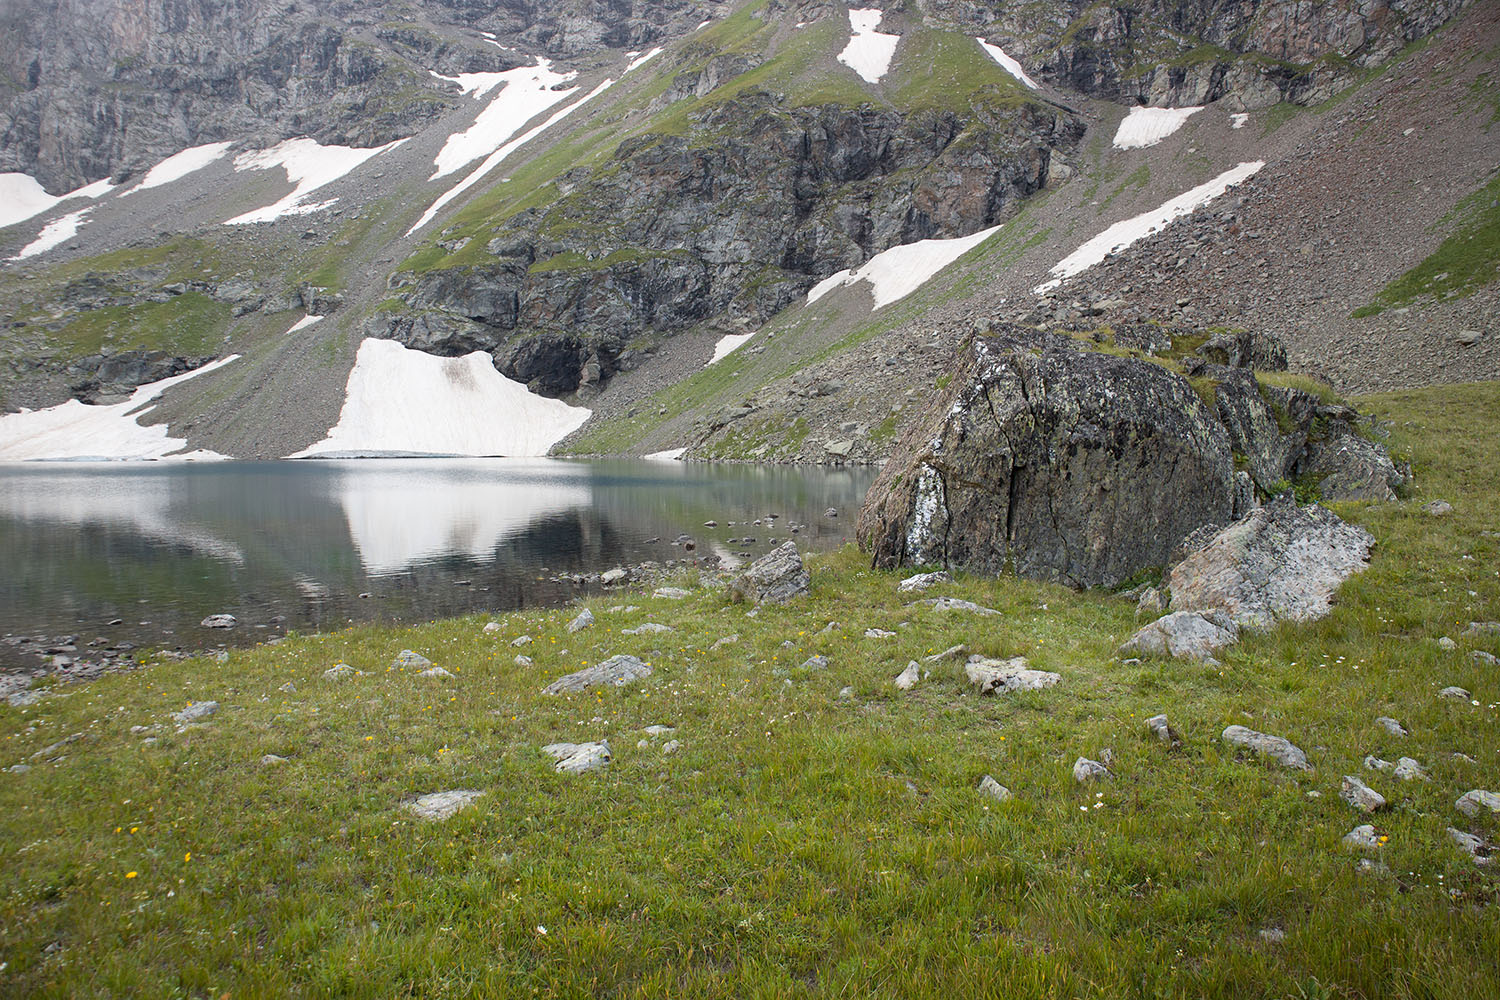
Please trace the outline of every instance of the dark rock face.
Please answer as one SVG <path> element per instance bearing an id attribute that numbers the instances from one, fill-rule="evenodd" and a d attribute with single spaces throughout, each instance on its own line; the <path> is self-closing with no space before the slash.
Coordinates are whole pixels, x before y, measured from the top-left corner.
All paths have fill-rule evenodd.
<path id="1" fill-rule="evenodd" d="M 1401 479 L 1381 449 L 1355 434 L 1349 414 L 1300 391 L 1262 385 L 1249 370 L 1200 364 L 1193 382 L 1158 362 L 1096 351 L 1079 338 L 1005 325 L 973 343 L 947 390 L 900 444 L 867 496 L 858 525 L 858 540 L 880 567 L 935 564 L 995 575 L 1003 571 L 1080 586 L 1112 586 L 1142 570 L 1174 563 L 1184 539 L 1240 517 L 1262 497 L 1301 476 L 1319 476 L 1328 484 L 1381 482 L 1387 495 Z M 1348 435 L 1359 439 L 1362 448 L 1344 447 L 1354 465 L 1329 456 L 1329 444 Z M 1339 471 L 1326 471 L 1312 462 L 1316 456 Z"/>
<path id="2" fill-rule="evenodd" d="M 687 135 L 648 134 L 622 142 L 612 161 L 590 176 L 569 179 L 568 194 L 546 208 L 516 218 L 486 246 L 494 261 L 394 276 L 394 291 L 409 309 L 379 314 L 364 332 L 435 353 L 493 350 L 501 370 L 533 371 L 535 353 L 577 355 L 577 380 L 562 376 L 568 365 L 549 362 L 541 391 L 561 395 L 587 383 L 589 359 L 597 360 L 599 380 L 612 375 L 610 358 L 639 333 L 679 331 L 722 315 L 757 324 L 792 302 L 817 281 L 897 244 L 971 233 L 1009 217 L 1024 197 L 1046 184 L 1053 148 L 1071 149 L 1082 136 L 1082 123 L 1063 113 L 1035 106 L 907 115 L 873 107 L 822 106 L 786 109 L 768 95 L 756 94 L 725 102 L 697 115 Z M 519 331 L 540 331 L 541 348 L 510 349 L 507 341 Z"/>
<path id="3" fill-rule="evenodd" d="M 1187 380 L 1154 363 L 1084 350 L 1070 338 L 1013 327 L 978 341 L 929 419 L 908 435 L 870 490 L 860 516 L 858 537 L 877 565 L 940 564 L 994 575 L 1011 568 L 1020 575 L 1084 586 L 1113 585 L 1146 566 L 1165 565 L 1173 545 L 1199 524 L 1227 521 L 1231 513 L 1233 465 L 1228 434 Z"/>
<path id="4" fill-rule="evenodd" d="M 74 397 L 88 403 L 98 402 L 102 397 L 123 395 L 142 385 L 156 382 L 197 368 L 211 361 L 214 357 L 177 357 L 161 351 L 129 350 L 107 356 L 95 355 L 82 358 L 68 368 L 66 374 L 80 380 L 71 386 Z"/>

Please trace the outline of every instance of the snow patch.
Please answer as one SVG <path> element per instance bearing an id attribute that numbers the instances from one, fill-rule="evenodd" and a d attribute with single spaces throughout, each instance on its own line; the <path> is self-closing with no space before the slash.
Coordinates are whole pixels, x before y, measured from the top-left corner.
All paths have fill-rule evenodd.
<path id="1" fill-rule="evenodd" d="M 1230 115 L 1231 125 L 1231 129 L 1241 129 L 1248 123 L 1250 115 L 1247 113 L 1235 113 Z"/>
<path id="2" fill-rule="evenodd" d="M 550 60 L 538 57 L 536 64 L 498 73 L 470 74 L 450 79 L 457 83 L 468 77 L 475 88 L 475 96 L 481 96 L 498 85 L 503 88 L 480 112 L 470 127 L 449 137 L 434 160 L 435 170 L 428 180 L 435 180 L 455 172 L 476 159 L 487 156 L 503 145 L 530 120 L 574 93 L 576 88 L 553 90 L 555 86 L 573 80 L 576 73 L 553 73 Z"/>
<path id="3" fill-rule="evenodd" d="M 712 357 L 705 367 L 715 364 L 730 354 L 753 337 L 754 333 L 726 335 L 718 340 Z"/>
<path id="4" fill-rule="evenodd" d="M 504 85 L 510 77 L 513 71 L 501 72 L 487 72 L 461 73 L 455 76 L 446 76 L 430 70 L 432 77 L 459 85 L 462 95 L 482 98 L 491 90 Z"/>
<path id="5" fill-rule="evenodd" d="M 175 385 L 217 369 L 237 359 L 240 355 L 231 355 L 194 370 L 137 388 L 128 400 L 117 404 L 88 405 L 73 399 L 49 408 L 0 416 L 0 461 L 73 460 L 119 461 L 170 458 L 181 460 L 220 459 L 224 456 L 202 451 L 173 455 L 187 445 L 185 439 L 169 437 L 167 424 L 141 426 L 138 419 L 155 409 L 147 405 Z"/>
<path id="6" fill-rule="evenodd" d="M 273 221 L 284 216 L 310 214 L 332 205 L 337 199 L 310 204 L 304 202 L 308 195 L 344 176 L 369 159 L 402 145 L 407 139 L 396 140 L 379 147 L 365 149 L 339 146 L 324 146 L 307 137 L 283 141 L 270 149 L 239 154 L 233 162 L 236 172 L 282 167 L 295 187 L 293 191 L 273 204 L 227 220 L 225 225 L 250 224 Z"/>
<path id="7" fill-rule="evenodd" d="M 850 9 L 848 13 L 851 29 L 851 38 L 837 58 L 868 83 L 878 83 L 888 70 L 900 39 L 899 35 L 881 33 L 875 30 L 883 19 L 883 12 L 877 9 Z"/>
<path id="8" fill-rule="evenodd" d="M 345 401 L 338 422 L 323 440 L 289 457 L 396 455 L 538 456 L 587 421 L 592 411 L 533 394 L 524 385 L 501 376 L 487 352 L 475 352 L 460 358 L 444 358 L 411 349 L 393 341 L 367 338 L 361 344 L 347 383 Z"/>
<path id="9" fill-rule="evenodd" d="M 838 287 L 864 280 L 871 282 L 875 310 L 904 298 L 967 252 L 985 241 L 1003 227 L 997 226 L 964 237 L 949 239 L 931 239 L 891 248 L 873 257 L 858 269 L 838 272 L 813 287 L 808 293 L 807 304 L 813 303 Z"/>
<path id="10" fill-rule="evenodd" d="M 319 322 L 323 317 L 320 315 L 307 315 L 292 325 L 285 333 L 291 334 L 307 328 Z"/>
<path id="11" fill-rule="evenodd" d="M 1202 110 L 1202 106 L 1181 108 L 1133 108 L 1122 121 L 1113 139 L 1113 147 L 1120 149 L 1133 149 L 1154 146 L 1180 129 L 1189 117 Z"/>
<path id="12" fill-rule="evenodd" d="M 1027 75 L 1019 62 L 1007 54 L 998 46 L 993 45 L 982 38 L 975 38 L 978 43 L 988 55 L 1008 73 L 1026 86 L 1032 89 L 1039 89 L 1038 84 Z"/>
<path id="13" fill-rule="evenodd" d="M 66 194 L 56 197 L 49 195 L 35 179 L 23 173 L 0 173 L 0 228 L 8 227 L 43 213 L 70 199 L 79 198 L 97 199 L 109 193 L 115 187 L 107 178 L 99 180 Z"/>
<path id="14" fill-rule="evenodd" d="M 1189 214 L 1220 196 L 1231 187 L 1244 181 L 1265 166 L 1264 160 L 1243 163 L 1147 212 L 1115 224 L 1081 246 L 1051 269 L 1052 280 L 1037 286 L 1033 291 L 1040 294 L 1058 286 L 1061 282 L 1099 263 L 1112 254 L 1146 237 L 1159 232 L 1176 219 Z"/>
<path id="15" fill-rule="evenodd" d="M 613 85 L 614 79 L 605 79 L 590 93 L 578 101 L 556 112 L 547 120 L 491 153 L 480 166 L 443 194 L 427 209 L 419 220 L 405 234 L 410 236 L 434 218 L 438 211 L 460 194 L 472 186 L 517 150 L 593 99 Z"/>
<path id="16" fill-rule="evenodd" d="M 656 47 L 634 59 L 628 64 L 625 73 L 628 73 L 643 65 L 664 51 L 664 47 Z"/>
<path id="17" fill-rule="evenodd" d="M 185 149 L 167 158 L 153 167 L 137 185 L 122 193 L 122 197 L 170 183 L 202 169 L 222 157 L 231 148 L 232 142 L 218 142 Z"/>
<path id="18" fill-rule="evenodd" d="M 65 215 L 45 225 L 37 237 L 9 260 L 18 261 L 41 254 L 60 245 L 73 237 L 82 226 L 87 215 L 93 210 L 93 205 Z"/>
<path id="19" fill-rule="evenodd" d="M 680 459 L 687 449 L 685 447 L 654 452 L 644 455 L 643 458 L 647 460 L 662 461 L 676 461 Z"/>

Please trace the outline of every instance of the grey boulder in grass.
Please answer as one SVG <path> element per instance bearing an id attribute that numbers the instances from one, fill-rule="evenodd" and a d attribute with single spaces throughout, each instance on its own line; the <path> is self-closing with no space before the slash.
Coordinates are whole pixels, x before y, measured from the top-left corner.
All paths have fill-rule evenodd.
<path id="1" fill-rule="evenodd" d="M 560 677 L 545 688 L 544 693 L 553 695 L 586 691 L 591 688 L 608 686 L 621 687 L 652 674 L 652 668 L 636 657 L 622 654 L 613 656 L 598 664 Z"/>
<path id="2" fill-rule="evenodd" d="M 780 604 L 810 592 L 810 575 L 794 542 L 788 541 L 755 561 L 728 586 L 731 601 L 742 602 Z"/>

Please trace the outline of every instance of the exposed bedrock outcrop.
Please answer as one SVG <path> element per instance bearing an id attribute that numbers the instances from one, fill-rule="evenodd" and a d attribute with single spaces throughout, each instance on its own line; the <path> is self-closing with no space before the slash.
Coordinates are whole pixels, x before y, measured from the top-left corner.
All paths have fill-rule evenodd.
<path id="1" fill-rule="evenodd" d="M 406 308 L 378 313 L 365 332 L 442 354 L 485 348 L 503 357 L 506 343 L 520 332 L 550 337 L 562 330 L 596 348 L 605 337 L 617 345 L 643 333 L 679 331 L 719 316 L 757 324 L 797 299 L 814 283 L 890 247 L 928 238 L 966 235 L 1010 217 L 1023 198 L 1046 184 L 1053 149 L 1073 149 L 1083 133 L 1080 121 L 1039 105 L 997 109 L 979 101 L 967 112 L 902 113 L 870 106 L 785 108 L 769 95 L 757 94 L 722 103 L 697 116 L 685 135 L 648 134 L 622 142 L 612 159 L 588 176 L 565 178 L 566 194 L 547 207 L 520 214 L 486 241 L 483 258 L 466 251 L 463 265 L 395 275 L 392 288 Z"/>
<path id="2" fill-rule="evenodd" d="M 948 388 L 900 443 L 865 499 L 857 535 L 878 566 L 939 565 L 990 574 L 1007 572 L 1079 586 L 1112 586 L 1143 570 L 1170 565 L 1187 535 L 1233 521 L 1294 479 L 1335 485 L 1343 472 L 1322 442 L 1357 437 L 1351 410 L 1322 404 L 1310 393 L 1263 384 L 1251 370 L 1190 361 L 1191 381 L 1178 362 L 1108 352 L 1080 337 L 1005 324 L 972 341 Z M 1380 481 L 1387 497 L 1401 478 L 1379 447 L 1358 438 L 1383 459 L 1389 475 Z"/>

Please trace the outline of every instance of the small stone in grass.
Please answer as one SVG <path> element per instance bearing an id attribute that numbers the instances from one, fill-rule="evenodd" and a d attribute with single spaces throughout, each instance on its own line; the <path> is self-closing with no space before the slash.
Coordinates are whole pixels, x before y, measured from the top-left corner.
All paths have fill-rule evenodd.
<path id="1" fill-rule="evenodd" d="M 1347 848 L 1362 850 L 1378 850 L 1381 845 L 1373 825 L 1366 824 L 1358 826 L 1343 836 L 1342 842 Z"/>
<path id="2" fill-rule="evenodd" d="M 990 775 L 986 774 L 981 781 L 978 787 L 979 792 L 999 802 L 1005 802 L 1012 798 L 1012 792 L 1006 787 L 1002 785 Z"/>
<path id="3" fill-rule="evenodd" d="M 909 690 L 915 686 L 920 679 L 920 669 L 916 661 L 909 661 L 907 667 L 895 678 L 894 683 L 899 690 Z"/>
<path id="4" fill-rule="evenodd" d="M 681 742 L 675 739 L 669 741 L 662 746 L 662 754 L 671 754 L 677 752 L 681 747 Z"/>
<path id="5" fill-rule="evenodd" d="M 424 669 L 433 665 L 429 659 L 409 649 L 405 649 L 400 652 L 392 665 L 396 667 L 405 668 Z"/>
<path id="6" fill-rule="evenodd" d="M 1429 781 L 1430 777 L 1424 768 L 1414 759 L 1404 756 L 1399 758 L 1394 768 L 1394 774 L 1402 780 L 1407 781 L 1416 780 Z"/>
<path id="7" fill-rule="evenodd" d="M 212 700 L 193 703 L 182 710 L 173 714 L 173 718 L 178 724 L 183 725 L 204 720 L 218 712 L 219 707 L 218 703 Z"/>
<path id="8" fill-rule="evenodd" d="M 869 628 L 864 633 L 865 638 L 889 638 L 895 636 L 895 632 L 877 628 Z"/>
<path id="9" fill-rule="evenodd" d="M 820 655 L 815 655 L 805 660 L 801 665 L 801 669 L 816 670 L 828 669 L 830 661 L 826 656 Z"/>
<path id="10" fill-rule="evenodd" d="M 483 626 L 482 631 L 487 634 L 500 631 L 503 627 L 497 622 L 492 621 L 487 623 Z"/>
<path id="11" fill-rule="evenodd" d="M 476 790 L 459 789 L 423 795 L 405 805 L 407 809 L 421 819 L 432 821 L 445 820 L 468 806 L 484 793 Z"/>
<path id="12" fill-rule="evenodd" d="M 1451 840 L 1461 849 L 1473 857 L 1478 864 L 1485 864 L 1489 862 L 1491 852 L 1480 837 L 1454 828 L 1448 827 L 1447 832 Z"/>
<path id="13" fill-rule="evenodd" d="M 1462 814 L 1473 817 L 1480 815 L 1486 810 L 1492 813 L 1500 814 L 1500 794 L 1491 791 L 1475 789 L 1467 792 L 1456 801 L 1455 806 Z"/>
<path id="14" fill-rule="evenodd" d="M 1452 638 L 1445 635 L 1441 637 L 1436 641 L 1439 648 L 1445 651 L 1451 651 L 1456 650 L 1457 644 Z"/>
<path id="15" fill-rule="evenodd" d="M 1179 747 L 1181 743 L 1180 735 L 1171 727 L 1165 714 L 1160 714 L 1146 719 L 1146 725 L 1149 731 L 1155 735 L 1160 742 L 1174 748 Z"/>
<path id="16" fill-rule="evenodd" d="M 569 743 L 557 743 L 543 746 L 543 752 L 553 757 L 556 762 L 554 766 L 557 771 L 568 773 L 581 773 L 606 766 L 613 759 L 607 740 L 579 744 Z"/>
<path id="17" fill-rule="evenodd" d="M 1239 725 L 1233 725 L 1226 728 L 1222 734 L 1223 741 L 1230 746 L 1247 748 L 1258 754 L 1267 756 L 1288 769 L 1312 770 L 1305 754 L 1302 750 L 1284 738 L 1258 732 Z"/>
<path id="18" fill-rule="evenodd" d="M 1444 688 L 1438 692 L 1438 696 L 1443 699 L 1459 701 L 1467 701 L 1471 700 L 1471 693 L 1466 689 L 1456 686 L 1450 686 Z"/>
<path id="19" fill-rule="evenodd" d="M 439 666 L 433 666 L 419 672 L 419 676 L 442 679 L 453 678 L 454 674 Z"/>
<path id="20" fill-rule="evenodd" d="M 272 766 L 287 763 L 289 758 L 274 754 L 265 754 L 260 759 L 259 763 L 263 766 Z"/>
<path id="21" fill-rule="evenodd" d="M 1482 650 L 1475 650 L 1470 653 L 1471 659 L 1480 664 L 1486 666 L 1495 666 L 1500 665 L 1500 659 L 1493 654 Z"/>
<path id="22" fill-rule="evenodd" d="M 594 624 L 595 620 L 591 610 L 585 609 L 566 626 L 569 633 L 575 633 Z"/>
<path id="23" fill-rule="evenodd" d="M 923 662 L 936 663 L 949 659 L 958 659 L 966 656 L 968 652 L 966 646 L 960 644 L 948 648 L 940 652 L 925 657 Z"/>
<path id="24" fill-rule="evenodd" d="M 1399 737 L 1404 737 L 1408 735 L 1408 731 L 1396 720 L 1392 718 L 1383 716 L 1375 719 L 1375 723 L 1383 728 L 1388 734 Z"/>
<path id="25" fill-rule="evenodd" d="M 1454 509 L 1451 504 L 1443 500 L 1434 500 L 1425 504 L 1421 507 L 1422 512 L 1430 516 L 1444 516 L 1452 513 Z"/>
<path id="26" fill-rule="evenodd" d="M 1103 763 L 1080 756 L 1074 763 L 1072 771 L 1075 781 L 1079 783 L 1085 783 L 1097 780 L 1105 780 L 1112 777 L 1111 772 Z"/>
<path id="27" fill-rule="evenodd" d="M 1387 804 L 1385 798 L 1365 784 L 1356 776 L 1346 775 L 1342 778 L 1340 798 L 1357 811 L 1369 813 L 1383 809 Z"/>
<path id="28" fill-rule="evenodd" d="M 335 681 L 358 675 L 360 671 L 345 662 L 339 662 L 334 666 L 324 671 L 323 675 L 325 679 Z"/>
<path id="29" fill-rule="evenodd" d="M 690 596 L 690 592 L 682 588 L 674 587 L 659 587 L 653 593 L 653 597 L 672 600 L 683 600 Z"/>
<path id="30" fill-rule="evenodd" d="M 1282 943 L 1285 939 L 1285 932 L 1280 928 L 1270 927 L 1260 929 L 1257 934 L 1262 940 L 1268 943 L 1277 944 Z"/>
<path id="31" fill-rule="evenodd" d="M 531 657 L 522 654 L 518 654 L 514 658 L 515 665 L 523 667 L 529 667 L 533 665 L 533 661 Z"/>
<path id="32" fill-rule="evenodd" d="M 521 647 L 529 644 L 534 640 L 528 635 L 522 635 L 511 641 L 510 645 L 513 647 Z"/>
<path id="33" fill-rule="evenodd" d="M 936 584 L 953 582 L 951 575 L 945 571 L 938 571 L 929 573 L 919 574 L 902 581 L 898 586 L 898 592 L 921 592 Z"/>

